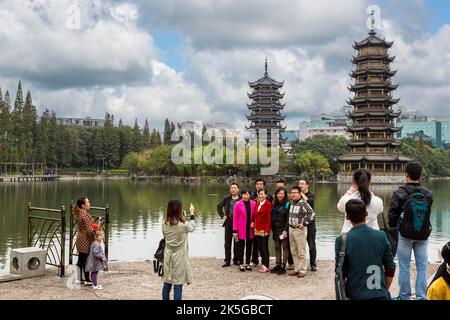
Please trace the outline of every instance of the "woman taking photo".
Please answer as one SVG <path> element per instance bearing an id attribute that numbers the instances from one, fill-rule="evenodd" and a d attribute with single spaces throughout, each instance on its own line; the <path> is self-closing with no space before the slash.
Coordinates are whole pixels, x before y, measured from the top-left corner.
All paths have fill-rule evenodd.
<path id="1" fill-rule="evenodd" d="M 184 283 L 188 284 L 192 283 L 192 273 L 190 260 L 188 254 L 188 233 L 195 230 L 194 209 L 192 203 L 190 207 L 190 222 L 186 221 L 181 201 L 177 199 L 171 199 L 168 204 L 166 217 L 162 226 L 165 243 L 163 273 L 163 281 L 162 300 L 170 300 L 170 291 L 174 286 L 174 300 L 182 300 L 182 289 Z"/>
<path id="2" fill-rule="evenodd" d="M 383 213 L 383 204 L 382 199 L 376 196 L 370 191 L 371 179 L 371 173 L 365 169 L 358 169 L 353 176 L 353 182 L 351 187 L 346 194 L 342 196 L 337 205 L 339 211 L 345 214 L 345 204 L 351 199 L 357 199 L 361 200 L 365 203 L 368 213 L 366 220 L 368 226 L 379 231 L 378 219 L 377 218 L 380 213 Z M 342 231 L 342 233 L 346 233 L 352 229 L 352 225 L 349 219 L 345 219 Z"/>

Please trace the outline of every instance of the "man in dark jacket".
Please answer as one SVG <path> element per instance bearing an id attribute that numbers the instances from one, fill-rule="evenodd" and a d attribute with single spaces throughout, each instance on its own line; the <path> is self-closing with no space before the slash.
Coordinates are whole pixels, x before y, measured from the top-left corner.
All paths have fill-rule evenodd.
<path id="1" fill-rule="evenodd" d="M 367 216 L 366 204 L 358 199 L 351 199 L 346 204 L 346 219 L 351 221 L 353 227 L 346 235 L 346 241 L 344 261 L 342 271 L 346 281 L 345 285 L 345 289 L 347 296 L 351 300 L 390 300 L 390 295 L 389 291 L 395 272 L 395 265 L 390 244 L 385 233 L 368 227 L 365 221 Z M 335 254 L 336 268 L 340 259 L 340 255 L 342 240 L 342 234 L 336 238 L 335 245 Z"/>
<path id="2" fill-rule="evenodd" d="M 417 274 L 415 287 L 417 300 L 425 300 L 427 292 L 427 275 L 428 253 L 428 238 L 431 232 L 430 214 L 433 200 L 431 191 L 420 185 L 420 181 L 422 170 L 421 166 L 415 163 L 408 163 L 405 169 L 406 184 L 394 191 L 391 201 L 388 214 L 389 226 L 393 228 L 399 227 L 398 243 L 397 252 L 399 267 L 399 276 L 400 300 L 410 300 L 411 296 L 410 275 L 410 263 L 412 250 L 414 252 Z M 414 231 L 420 218 L 422 216 L 420 231 Z M 418 218 L 414 217 L 412 223 L 409 216 L 418 212 Z M 420 204 L 422 206 L 412 209 L 412 205 Z M 420 208 L 427 212 L 420 213 Z"/>
<path id="3" fill-rule="evenodd" d="M 225 242 L 224 246 L 225 250 L 225 256 L 224 263 L 223 267 L 227 267 L 231 265 L 231 249 L 233 241 L 233 214 L 235 205 L 241 198 L 239 194 L 239 185 L 236 183 L 232 183 L 230 187 L 230 195 L 223 198 L 224 199 L 217 204 L 217 212 L 220 218 L 224 220 L 223 226 L 225 229 Z M 239 265 L 240 262 L 237 260 L 238 254 L 238 247 L 235 243 L 233 246 L 233 261 L 234 265 Z"/>
<path id="4" fill-rule="evenodd" d="M 265 190 L 266 186 L 266 182 L 264 179 L 260 178 L 255 181 L 255 187 L 256 191 L 251 195 L 251 199 L 257 201 L 259 191 Z M 259 265 L 259 252 L 258 243 L 257 241 L 253 241 L 252 250 L 252 255 L 251 266 L 254 267 Z M 273 203 L 273 196 L 271 195 L 266 191 L 266 199 L 271 203 Z"/>

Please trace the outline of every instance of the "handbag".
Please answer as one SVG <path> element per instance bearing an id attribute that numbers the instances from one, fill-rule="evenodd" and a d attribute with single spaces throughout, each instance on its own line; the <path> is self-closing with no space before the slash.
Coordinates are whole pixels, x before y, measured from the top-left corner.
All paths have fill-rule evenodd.
<path id="1" fill-rule="evenodd" d="M 335 272 L 335 282 L 336 300 L 349 300 L 347 297 L 345 290 L 346 289 L 346 285 L 342 270 L 344 262 L 346 245 L 347 235 L 347 233 L 342 233 L 341 236 L 341 241 L 340 248 L 339 257 Z"/>
<path id="2" fill-rule="evenodd" d="M 399 228 L 397 227 L 389 227 L 389 226 L 386 221 L 384 214 L 382 214 L 384 227 L 379 230 L 384 231 L 386 235 L 388 240 L 391 245 L 392 253 L 393 257 L 397 256 L 396 255 L 398 243 L 398 236 Z"/>
<path id="3" fill-rule="evenodd" d="M 159 275 L 158 276 L 162 277 L 163 275 L 163 267 L 164 257 L 165 243 L 165 239 L 161 239 L 157 250 L 156 251 L 154 255 L 153 265 L 154 269 L 154 272 Z"/>
<path id="4" fill-rule="evenodd" d="M 255 229 L 254 234 L 256 236 L 260 236 L 264 237 L 268 235 L 264 230 L 260 231 Z"/>

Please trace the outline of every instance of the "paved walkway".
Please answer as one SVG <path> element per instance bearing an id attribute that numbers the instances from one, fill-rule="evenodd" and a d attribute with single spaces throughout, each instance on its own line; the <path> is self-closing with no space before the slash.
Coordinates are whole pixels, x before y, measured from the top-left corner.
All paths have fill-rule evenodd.
<path id="1" fill-rule="evenodd" d="M 305 278 L 301 279 L 285 275 L 281 276 L 274 274 L 261 274 L 256 271 L 242 273 L 235 267 L 221 268 L 223 261 L 213 258 L 192 258 L 193 274 L 194 279 L 192 284 L 183 288 L 183 298 L 193 300 L 207 300 L 212 299 L 237 300 L 252 294 L 266 294 L 278 299 L 323 300 L 331 300 L 335 299 L 334 284 L 334 263 L 330 261 L 318 261 L 318 272 L 308 272 Z M 153 273 L 153 265 L 144 261 L 136 262 L 110 262 L 109 267 L 110 271 L 99 273 L 99 283 L 103 285 L 104 290 L 96 291 L 89 287 L 73 288 L 68 288 L 69 278 L 62 279 L 56 276 L 56 269 L 49 269 L 46 276 L 4 283 L 0 283 L 0 299 L 93 299 L 130 299 L 134 300 L 147 299 L 160 299 L 162 283 L 160 278 Z M 394 297 L 398 291 L 397 279 L 395 279 L 391 290 Z M 74 270 L 70 265 L 67 274 Z M 430 274 L 436 268 L 433 266 L 430 270 Z M 414 266 L 412 266 L 412 274 L 414 274 Z"/>

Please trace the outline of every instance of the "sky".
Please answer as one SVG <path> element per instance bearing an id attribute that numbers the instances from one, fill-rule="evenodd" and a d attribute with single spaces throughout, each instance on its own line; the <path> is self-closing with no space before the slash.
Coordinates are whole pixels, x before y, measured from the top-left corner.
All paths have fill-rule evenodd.
<path id="1" fill-rule="evenodd" d="M 62 117 L 103 117 L 107 111 L 131 126 L 136 118 L 141 126 L 147 117 L 151 127 L 161 129 L 165 118 L 175 122 L 193 120 L 228 123 L 240 128 L 246 124 L 248 81 L 256 81 L 264 72 L 264 58 L 268 57 L 270 77 L 284 82 L 286 125 L 291 129 L 297 129 L 300 121 L 308 119 L 310 115 L 333 111 L 343 106 L 350 95 L 348 88 L 352 81 L 348 74 L 352 71 L 353 42 L 363 40 L 368 34 L 368 5 L 378 5 L 381 11 L 381 19 L 377 31 L 379 36 L 395 42 L 390 54 L 397 56 L 392 67 L 399 71 L 393 81 L 401 85 L 395 93 L 401 100 L 399 105 L 431 115 L 450 115 L 450 1 L 442 0 L 245 0 L 134 0 L 0 0 L 0 86 L 4 95 L 7 89 L 14 100 L 18 81 L 22 81 L 25 90 L 30 90 L 39 113 L 46 107 Z"/>

